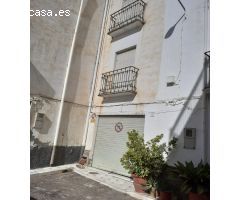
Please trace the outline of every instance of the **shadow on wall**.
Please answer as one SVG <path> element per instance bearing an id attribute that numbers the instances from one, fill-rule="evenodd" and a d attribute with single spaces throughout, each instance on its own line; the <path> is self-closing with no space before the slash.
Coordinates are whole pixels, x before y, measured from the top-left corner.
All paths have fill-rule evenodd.
<path id="1" fill-rule="evenodd" d="M 175 150 L 170 153 L 168 157 L 168 162 L 171 164 L 178 160 L 176 158 L 182 157 L 183 160 L 191 160 L 191 151 L 200 151 L 199 153 L 200 157 L 203 153 L 209 154 L 209 151 L 204 151 L 206 148 L 209 150 L 208 143 L 210 139 L 209 122 L 205 121 L 210 119 L 205 117 L 209 114 L 209 110 L 206 109 L 206 105 L 209 104 L 209 100 L 208 93 L 207 95 L 203 89 L 202 95 L 193 109 L 190 105 L 191 100 L 186 101 L 182 109 L 172 127 L 170 130 L 170 134 L 169 137 L 171 138 L 174 136 L 178 135 L 177 132 L 180 132 L 180 135 L 176 137 L 178 137 L 179 144 Z M 184 127 L 189 128 L 194 128 L 196 127 L 202 127 L 202 130 L 196 129 L 196 149 L 184 149 Z M 204 62 L 204 66 L 189 95 L 187 99 L 191 99 L 193 97 L 196 90 L 202 82 L 201 80 L 205 80 L 207 73 L 207 64 L 208 63 Z M 183 125 L 181 124 L 183 127 L 181 131 L 177 130 L 177 128 L 183 120 L 187 122 Z M 185 115 L 191 109 L 191 115 L 186 120 Z M 203 160 L 207 162 L 206 158 L 209 158 L 209 155 L 204 155 Z M 202 144 L 203 141 L 205 141 L 205 145 Z M 205 135 L 198 135 L 202 133 Z M 199 123 L 203 123 L 200 126 Z M 200 120 L 205 119 L 206 120 Z"/>
<path id="2" fill-rule="evenodd" d="M 210 136 L 208 131 L 204 130 L 200 130 L 199 128 L 196 128 L 196 140 L 195 149 L 188 149 L 184 148 L 184 128 L 180 131 L 180 136 L 177 136 L 178 140 L 176 149 L 173 150 L 168 156 L 167 160 L 168 164 L 173 165 L 178 161 L 182 162 L 183 163 L 186 161 L 193 161 L 194 165 L 198 164 L 200 161 L 203 153 L 202 148 L 207 148 L 206 147 L 206 144 L 203 146 L 201 138 L 205 138 L 205 139 L 209 140 Z M 197 123 L 204 123 L 199 118 L 203 117 L 204 113 L 200 113 L 202 112 L 206 112 L 205 109 L 206 109 L 204 103 L 204 98 L 206 98 L 205 94 L 202 94 L 200 99 L 198 101 L 194 108 L 192 108 L 191 114 L 187 120 L 183 127 L 189 128 L 195 128 Z M 178 180 L 174 179 L 174 183 L 172 186 L 172 190 L 173 190 L 175 194 L 173 199 L 182 200 L 187 200 L 189 195 L 182 193 L 179 186 L 181 184 L 180 180 Z M 193 151 L 200 151 L 194 155 L 196 157 L 200 159 L 195 161 L 192 159 L 195 159 L 191 154 L 196 152 Z M 188 108 L 186 107 L 185 106 L 183 113 L 188 112 Z M 202 157 L 202 161 L 209 162 Z M 182 118 L 184 114 L 182 114 L 181 117 Z M 204 153 L 210 153 L 208 152 L 210 151 L 206 152 Z M 200 134 L 204 134 L 205 135 L 200 135 Z"/>
<path id="3" fill-rule="evenodd" d="M 176 161 L 185 162 L 185 160 L 189 161 L 194 158 L 190 155 L 195 151 L 199 151 L 199 154 L 195 153 L 196 157 L 202 157 L 203 162 L 209 162 L 209 156 L 210 151 L 209 146 L 210 137 L 209 124 L 209 118 L 206 118 L 207 115 L 209 115 L 209 109 L 207 109 L 207 105 L 209 105 L 209 95 L 203 89 L 203 91 L 195 106 L 193 108 L 190 101 L 186 101 L 181 111 L 177 117 L 170 130 L 170 138 L 174 136 L 178 138 L 177 147 L 169 154 L 167 158 L 167 162 L 172 166 Z M 188 149 L 184 148 L 184 127 L 188 128 L 202 127 L 202 131 L 198 128 L 196 130 L 196 140 L 195 149 Z M 198 87 L 202 82 L 202 80 L 206 80 L 207 70 L 207 62 L 204 62 L 204 66 L 189 95 L 188 99 L 192 98 L 195 92 Z M 188 197 L 180 191 L 177 185 L 179 184 L 176 179 L 172 188 L 176 193 L 176 198 L 179 200 L 184 200 Z M 188 115 L 189 109 L 191 113 L 187 120 L 185 116 Z M 195 165 L 200 162 L 201 158 L 198 159 L 200 160 L 193 162 Z M 181 130 L 177 129 L 181 124 Z M 180 123 L 186 121 L 184 125 Z M 205 141 L 205 144 L 203 145 L 202 141 Z M 204 118 L 206 120 L 200 120 Z M 199 123 L 203 123 L 200 125 L 199 127 Z M 205 135 L 199 135 L 203 133 Z M 203 152 L 205 154 L 203 157 Z M 181 134 L 176 134 L 179 133 Z"/>
<path id="4" fill-rule="evenodd" d="M 177 25 L 181 20 L 184 16 L 185 17 L 184 20 L 186 19 L 185 14 L 183 14 L 175 24 L 170 28 L 169 29 L 166 34 L 164 38 L 167 39 L 170 37 L 171 37 L 171 36 L 173 33 Z"/>
<path id="5" fill-rule="evenodd" d="M 57 145 L 55 154 L 54 165 L 59 165 L 71 163 L 78 161 L 83 151 L 84 150 L 82 146 L 69 146 L 63 145 L 68 143 L 68 137 L 72 137 L 67 134 L 77 134 L 72 131 L 67 131 L 70 127 L 71 120 L 70 116 L 74 105 L 69 102 L 75 102 L 76 95 L 80 79 L 81 73 L 83 73 L 82 68 L 90 67 L 94 66 L 94 63 L 90 64 L 93 66 L 81 66 L 81 60 L 83 49 L 86 45 L 86 38 L 89 31 L 89 26 L 93 16 L 95 12 L 98 7 L 96 0 L 87 0 L 85 7 L 83 4 L 83 9 L 77 32 L 76 39 L 75 47 L 73 53 L 72 63 L 70 68 L 68 81 L 66 89 L 66 97 L 65 101 L 68 100 L 64 104 L 63 109 L 63 113 L 61 121 L 60 131 Z M 79 143 L 82 131 L 83 133 L 83 126 L 82 130 L 78 130 L 77 137 L 79 137 Z M 89 89 L 82 86 L 83 91 Z M 79 123 L 84 123 L 86 122 L 79 121 Z M 87 106 L 86 109 L 87 112 Z M 82 97 L 85 98 L 87 97 Z"/>
<path id="6" fill-rule="evenodd" d="M 133 101 L 134 97 L 135 99 L 136 94 L 130 94 L 128 95 L 114 96 L 108 97 L 104 97 L 102 103 L 113 103 L 126 102 Z"/>
<path id="7" fill-rule="evenodd" d="M 186 10 L 183 4 L 180 0 L 178 0 L 179 5 L 180 5 L 183 10 L 184 13 L 183 14 L 173 26 L 168 29 L 167 33 L 166 33 L 164 38 L 167 39 L 172 35 L 177 25 L 181 20 L 184 16 L 184 20 L 188 19 L 186 17 L 186 13 L 185 12 Z"/>
<path id="8" fill-rule="evenodd" d="M 190 102 L 192 101 L 186 101 L 186 102 L 183 107 L 181 111 L 173 125 L 170 132 L 170 137 L 173 137 L 174 135 L 175 130 L 182 118 L 185 113 L 186 112 Z M 201 82 L 201 80 L 204 80 L 204 74 L 205 76 L 204 70 L 205 72 L 204 68 L 199 75 L 196 82 L 195 83 L 187 99 L 191 99 L 193 97 L 196 90 L 199 86 L 199 85 Z"/>
<path id="9" fill-rule="evenodd" d="M 43 75 L 39 72 L 32 62 L 30 62 L 30 94 L 36 95 L 40 95 L 49 97 L 53 97 L 55 93 L 55 92 L 51 86 L 46 80 Z"/>
<path id="10" fill-rule="evenodd" d="M 171 135 L 176 135 L 177 131 L 181 133 L 177 136 L 178 140 L 178 144 L 177 147 L 174 151 L 169 154 L 168 158 L 168 162 L 169 164 L 173 164 L 177 161 L 183 162 L 186 160 L 192 160 L 193 158 L 192 153 L 194 153 L 197 158 L 202 156 L 202 139 L 200 138 L 205 137 L 199 134 L 205 133 L 203 129 L 203 120 L 202 120 L 204 116 L 204 95 L 202 95 L 195 106 L 194 107 L 190 106 L 190 105 L 184 108 L 183 107 L 184 113 L 182 116 L 182 119 L 179 120 L 179 122 L 185 121 L 186 120 L 185 124 L 181 125 L 182 128 L 174 131 L 175 132 L 170 132 Z M 196 128 L 196 140 L 195 149 L 188 149 L 184 147 L 184 128 Z M 191 113 L 187 120 L 185 119 L 184 115 L 189 113 L 190 111 Z M 201 159 L 200 157 L 199 159 L 196 163 L 194 160 L 193 161 L 196 165 Z"/>

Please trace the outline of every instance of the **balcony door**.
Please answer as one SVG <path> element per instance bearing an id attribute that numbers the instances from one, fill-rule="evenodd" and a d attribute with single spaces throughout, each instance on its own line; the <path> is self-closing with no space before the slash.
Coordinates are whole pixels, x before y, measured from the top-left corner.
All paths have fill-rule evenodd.
<path id="1" fill-rule="evenodd" d="M 134 47 L 136 46 L 132 47 L 128 49 L 121 51 L 120 51 L 116 53 L 115 62 L 115 69 L 118 69 L 130 66 L 135 66 L 135 61 L 136 47 Z"/>
<path id="2" fill-rule="evenodd" d="M 127 91 L 134 88 L 135 84 L 134 86 L 136 75 L 136 73 L 134 73 L 130 70 L 128 69 L 122 69 L 125 68 L 131 66 L 135 66 L 135 62 L 136 46 L 117 52 L 116 54 L 115 61 L 115 70 L 117 70 L 117 74 L 114 76 L 113 77 L 111 81 L 112 87 L 116 88 L 120 88 L 123 91 Z M 121 69 L 123 70 L 118 70 L 119 69 Z"/>
<path id="3" fill-rule="evenodd" d="M 130 4 L 131 3 L 135 2 L 137 0 L 123 0 L 122 5 L 122 7 L 124 7 Z"/>

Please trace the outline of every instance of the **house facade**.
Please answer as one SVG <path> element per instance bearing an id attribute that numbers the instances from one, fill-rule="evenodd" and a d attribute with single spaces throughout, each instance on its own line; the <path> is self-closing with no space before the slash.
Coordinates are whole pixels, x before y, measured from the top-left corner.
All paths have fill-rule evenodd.
<path id="1" fill-rule="evenodd" d="M 202 160 L 209 163 L 209 104 L 210 100 L 209 79 L 209 64 L 210 60 L 209 45 L 209 0 L 195 0 L 191 1 L 181 0 L 121 0 L 91 1 L 83 0 L 75 3 L 85 5 L 80 12 L 80 17 L 73 54 L 67 80 L 66 75 L 70 51 L 72 47 L 69 40 L 69 49 L 64 48 L 66 60 L 60 55 L 58 64 L 54 60 L 55 69 L 45 64 L 36 64 L 46 58 L 38 55 L 43 51 L 41 45 L 42 38 L 35 38 L 31 39 L 32 60 L 34 67 L 49 75 L 50 86 L 56 85 L 52 96 L 57 100 L 54 112 L 46 102 L 40 110 L 45 117 L 49 115 L 54 115 L 51 121 L 57 125 L 51 125 L 52 133 L 42 134 L 32 127 L 34 137 L 42 142 L 51 140 L 50 161 L 54 159 L 56 164 L 69 163 L 77 161 L 81 155 L 87 156 L 90 166 L 120 174 L 127 175 L 120 163 L 120 158 L 126 150 L 127 134 L 129 130 L 135 129 L 143 136 L 146 141 L 159 134 L 164 134 L 163 142 L 167 142 L 173 137 L 178 137 L 177 147 L 168 158 L 169 163 L 192 160 L 195 164 Z M 45 96 L 31 90 L 31 94 L 42 98 Z M 74 27 L 68 37 L 73 38 L 74 32 Z M 38 26 L 36 21 L 31 20 L 32 26 Z M 76 15 L 72 22 L 74 24 L 79 16 Z M 36 123 L 37 115 L 38 111 L 33 114 Z M 46 57 L 53 52 L 49 48 Z M 58 98 L 56 98 L 56 91 L 60 91 Z M 57 75 L 56 80 L 53 79 L 52 74 Z M 57 40 L 55 34 L 51 37 Z M 43 37 L 49 33 L 42 33 Z M 53 73 L 48 73 L 50 68 Z M 59 37 L 65 37 L 65 33 Z M 66 159 L 61 163 L 62 158 Z M 71 28 L 67 25 L 66 29 Z"/>

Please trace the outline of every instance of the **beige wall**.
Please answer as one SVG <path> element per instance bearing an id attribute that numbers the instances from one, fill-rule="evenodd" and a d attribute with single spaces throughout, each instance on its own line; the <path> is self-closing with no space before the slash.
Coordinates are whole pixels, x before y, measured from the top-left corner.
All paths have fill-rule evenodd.
<path id="1" fill-rule="evenodd" d="M 83 135 L 83 131 L 85 124 L 86 121 L 87 107 L 75 104 L 69 103 L 64 103 L 62 118 L 60 125 L 60 129 L 59 136 L 57 144 L 57 146 L 81 146 L 82 144 Z"/>
<path id="2" fill-rule="evenodd" d="M 65 100 L 68 101 L 80 104 L 88 105 L 88 102 L 90 93 L 94 70 L 97 53 L 98 43 L 99 41 L 101 28 L 104 9 L 105 4 L 105 0 L 85 0 L 83 5 L 81 18 L 78 29 L 76 37 L 76 41 L 74 50 L 73 55 L 72 62 L 67 89 Z"/>
<path id="3" fill-rule="evenodd" d="M 164 23 L 163 19 L 164 15 L 164 1 L 151 1 L 145 1 L 147 5 L 145 10 L 144 17 L 145 23 L 141 31 L 134 34 L 113 42 L 111 40 L 111 36 L 105 34 L 105 41 L 98 73 L 98 77 L 96 86 L 94 102 L 95 105 L 101 105 L 103 98 L 96 96 L 99 92 L 101 81 L 101 74 L 105 72 L 113 70 L 112 59 L 114 59 L 112 54 L 112 50 L 113 46 L 116 46 L 115 43 L 119 43 L 117 45 L 121 46 L 127 45 L 128 41 L 127 40 L 132 37 L 133 39 L 129 39 L 129 46 L 132 40 L 136 40 L 137 49 L 136 50 L 135 66 L 139 68 L 139 72 L 137 80 L 137 94 L 133 101 L 133 103 L 154 101 L 157 94 L 158 85 L 160 69 L 161 55 L 163 42 L 164 32 Z M 111 1 L 111 7 L 109 13 L 110 14 L 117 10 L 121 9 L 122 0 L 117 1 Z M 108 21 L 107 30 L 109 27 L 109 17 Z"/>
<path id="4" fill-rule="evenodd" d="M 122 0 L 113 0 L 111 4 L 109 12 L 108 21 L 105 34 L 103 50 L 101 56 L 96 82 L 96 88 L 94 92 L 94 106 L 98 106 L 92 109 L 93 112 L 99 115 L 109 114 L 112 115 L 128 115 L 144 114 L 144 105 L 136 105 L 121 107 L 122 106 L 110 107 L 97 107 L 100 106 L 106 106 L 120 104 L 123 102 L 111 103 L 103 103 L 103 98 L 98 96 L 101 84 L 101 74 L 108 71 L 112 71 L 114 68 L 114 51 L 124 49 L 134 45 L 137 45 L 136 50 L 135 65 L 139 70 L 137 81 L 137 94 L 133 100 L 126 103 L 135 103 L 150 102 L 155 101 L 158 90 L 160 68 L 164 31 L 164 1 L 145 0 L 146 4 L 144 19 L 145 23 L 140 31 L 115 41 L 107 34 L 110 21 L 109 16 L 114 12 L 122 8 Z M 87 139 L 87 149 L 92 151 L 96 132 L 96 121 L 92 121 L 89 125 L 89 129 Z"/>
<path id="5" fill-rule="evenodd" d="M 97 53 L 98 44 L 100 36 L 102 21 L 105 3 L 105 0 L 88 0 L 83 3 L 82 13 L 76 37 L 76 41 L 75 46 L 73 53 L 72 64 L 70 69 L 65 99 L 66 103 L 64 104 L 59 137 L 58 141 L 58 145 L 82 145 L 83 136 L 84 132 L 87 114 L 88 104 L 93 76 L 95 64 Z"/>

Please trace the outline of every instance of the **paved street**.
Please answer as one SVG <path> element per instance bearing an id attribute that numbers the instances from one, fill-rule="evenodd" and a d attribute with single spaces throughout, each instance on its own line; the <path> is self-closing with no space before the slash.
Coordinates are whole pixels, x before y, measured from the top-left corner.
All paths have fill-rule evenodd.
<path id="1" fill-rule="evenodd" d="M 135 198 L 131 197 L 126 194 L 121 193 L 101 184 L 90 179 L 88 179 L 74 172 L 70 172 L 66 171 L 65 173 L 59 172 L 53 172 L 31 175 L 31 200 L 92 200 L 90 199 L 99 200 L 136 200 Z"/>

